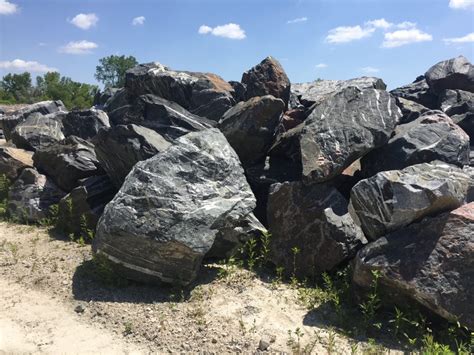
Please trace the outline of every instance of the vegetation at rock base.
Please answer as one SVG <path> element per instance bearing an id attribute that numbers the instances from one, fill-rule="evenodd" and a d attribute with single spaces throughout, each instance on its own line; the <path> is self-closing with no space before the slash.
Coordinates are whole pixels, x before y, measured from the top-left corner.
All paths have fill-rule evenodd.
<path id="1" fill-rule="evenodd" d="M 125 82 L 125 74 L 128 69 L 132 68 L 139 64 L 135 57 L 131 56 L 127 56 L 110 55 L 99 60 L 100 64 L 96 68 L 95 78 L 100 82 L 101 82 L 107 87 L 123 87 Z"/>

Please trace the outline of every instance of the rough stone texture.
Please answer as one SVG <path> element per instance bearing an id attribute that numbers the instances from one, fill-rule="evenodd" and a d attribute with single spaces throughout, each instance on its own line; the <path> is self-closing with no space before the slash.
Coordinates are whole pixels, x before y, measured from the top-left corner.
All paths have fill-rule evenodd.
<path id="1" fill-rule="evenodd" d="M 241 82 L 246 85 L 246 98 L 247 100 L 253 97 L 271 95 L 282 100 L 287 108 L 290 96 L 290 82 L 282 66 L 275 58 L 267 57 L 260 63 L 243 74 L 242 77 Z"/>
<path id="2" fill-rule="evenodd" d="M 460 90 L 446 90 L 439 96 L 441 110 L 451 117 L 455 123 L 459 125 L 469 136 L 471 139 L 472 144 L 474 144 L 474 93 Z"/>
<path id="3" fill-rule="evenodd" d="M 235 93 L 231 85 L 215 74 L 180 71 L 174 71 L 158 63 L 154 63 L 142 64 L 127 71 L 125 86 L 129 93 L 135 96 L 147 94 L 152 94 L 174 102 L 196 115 L 206 117 L 212 120 L 218 121 L 225 112 L 236 103 L 234 97 Z"/>
<path id="4" fill-rule="evenodd" d="M 401 228 L 421 218 L 457 208 L 465 201 L 471 178 L 460 168 L 438 161 L 414 165 L 399 171 L 395 170 L 381 172 L 370 178 L 361 181 L 352 188 L 349 209 L 353 218 L 361 227 L 368 239 L 374 240 L 390 232 Z"/>
<path id="5" fill-rule="evenodd" d="M 146 127 L 154 130 L 169 140 L 172 140 L 190 132 L 197 131 L 209 128 L 215 125 L 215 122 L 192 114 L 177 104 L 157 96 L 151 95 L 142 95 L 132 102 L 132 104 L 123 107 L 110 113 L 110 118 L 113 124 L 118 125 L 130 124 L 131 123 Z"/>
<path id="6" fill-rule="evenodd" d="M 50 146 L 64 139 L 62 119 L 66 116 L 66 112 L 57 111 L 59 112 L 46 115 L 35 113 L 31 114 L 24 120 L 15 127 L 11 133 L 11 139 L 16 147 L 33 151 Z"/>
<path id="7" fill-rule="evenodd" d="M 437 96 L 432 93 L 428 85 L 424 76 L 420 76 L 412 83 L 390 91 L 392 95 L 398 98 L 403 98 L 414 102 L 431 109 L 438 109 L 438 100 Z"/>
<path id="8" fill-rule="evenodd" d="M 388 144 L 372 151 L 361 159 L 361 163 L 363 176 L 369 177 L 381 171 L 392 170 L 399 170 L 411 165 L 422 163 L 426 163 L 437 160 L 460 166 L 469 164 L 470 141 L 468 136 L 460 127 L 453 123 L 449 117 L 440 111 L 428 111 L 415 121 L 397 127 L 397 134 L 389 140 Z"/>
<path id="9" fill-rule="evenodd" d="M 306 83 L 298 83 L 292 85 L 292 91 L 299 99 L 299 100 L 304 106 L 309 107 L 315 104 L 318 105 L 320 104 L 337 93 L 349 87 L 356 87 L 362 90 L 375 88 L 373 89 L 386 90 L 386 85 L 381 78 L 370 77 L 363 77 L 347 80 L 318 80 Z"/>
<path id="10" fill-rule="evenodd" d="M 368 245 L 357 254 L 353 276 L 354 283 L 366 289 L 370 287 L 371 277 L 371 271 L 378 270 L 381 275 L 379 282 L 381 288 L 391 295 L 393 301 L 399 299 L 393 295 L 399 294 L 407 298 L 418 302 L 437 314 L 451 321 L 458 321 L 469 328 L 474 329 L 474 262 L 474 203 L 470 203 L 450 212 L 438 216 L 434 218 L 428 218 L 392 233 Z"/>
<path id="11" fill-rule="evenodd" d="M 241 83 L 242 82 L 234 81 L 229 81 L 229 83 L 232 87 L 234 90 L 234 98 L 236 102 L 238 102 L 245 101 L 246 97 L 246 85 Z"/>
<path id="12" fill-rule="evenodd" d="M 430 109 L 413 101 L 405 99 L 399 96 L 396 100 L 398 106 L 402 112 L 402 116 L 399 123 L 403 124 L 411 122 L 415 120 Z"/>
<path id="13" fill-rule="evenodd" d="M 182 285 L 188 284 L 194 280 L 205 255 L 214 256 L 218 252 L 230 252 L 247 240 L 250 233 L 263 228 L 256 220 L 252 213 L 255 206 L 255 199 L 246 180 L 237 155 L 227 142 L 223 134 L 214 129 L 191 133 L 176 140 L 175 144 L 163 152 L 147 160 L 138 163 L 127 177 L 120 191 L 107 206 L 99 222 L 93 246 L 95 252 L 101 253 L 124 268 L 129 277 L 145 281 L 159 281 Z"/>
<path id="14" fill-rule="evenodd" d="M 350 87 L 345 89 L 318 105 L 302 124 L 279 136 L 270 151 L 272 162 L 274 157 L 285 158 L 294 164 L 293 169 L 299 172 L 305 181 L 322 182 L 333 178 L 338 175 L 353 162 L 370 151 L 387 143 L 400 117 L 400 111 L 391 95 L 385 91 L 373 89 L 360 90 L 354 87 Z"/>
<path id="15" fill-rule="evenodd" d="M 41 149 L 35 152 L 33 159 L 35 167 L 41 172 L 45 173 L 64 191 L 69 192 L 79 184 L 79 180 L 91 176 L 100 175 L 104 173 L 94 151 L 94 146 L 90 143 L 80 138 L 74 136 L 70 136 L 61 142 L 46 148 Z"/>
<path id="16" fill-rule="evenodd" d="M 101 93 L 100 91 L 96 93 L 93 104 L 96 108 L 100 109 L 104 108 L 110 98 L 111 98 L 120 90 L 119 88 L 115 88 L 107 87 Z"/>
<path id="17" fill-rule="evenodd" d="M 294 272 L 299 277 L 313 277 L 325 271 L 331 270 L 342 262 L 354 256 L 366 241 L 361 229 L 355 225 L 347 210 L 348 203 L 336 189 L 326 184 L 321 184 L 306 186 L 299 182 L 286 182 L 282 184 L 276 184 L 271 187 L 268 203 L 268 221 L 269 229 L 272 234 L 271 251 L 271 259 L 274 264 L 285 268 L 286 272 L 290 275 Z M 292 248 L 298 247 L 299 251 L 294 259 Z M 294 270 L 293 260 L 296 262 L 296 270 Z"/>
<path id="18" fill-rule="evenodd" d="M 129 125 L 121 125 L 106 129 L 101 130 L 93 140 L 96 156 L 102 166 L 109 176 L 112 182 L 117 188 L 121 187 L 126 177 L 136 163 L 140 161 L 145 160 L 166 149 L 171 145 L 160 135 L 151 129 L 131 124 Z"/>
<path id="19" fill-rule="evenodd" d="M 24 222 L 38 222 L 50 216 L 50 206 L 58 203 L 65 194 L 46 176 L 38 173 L 35 169 L 29 168 L 25 168 L 15 182 L 10 188 L 8 196 L 7 213 L 12 218 Z"/>
<path id="20" fill-rule="evenodd" d="M 126 89 L 122 88 L 116 91 L 111 98 L 107 100 L 106 104 L 104 105 L 103 110 L 108 114 L 110 119 L 113 111 L 114 113 L 117 109 L 118 110 L 116 113 L 117 115 L 121 108 L 127 107 L 132 99 L 132 97 L 128 92 Z"/>
<path id="21" fill-rule="evenodd" d="M 466 201 L 467 202 L 474 202 L 474 167 L 470 166 L 465 166 L 463 169 L 463 170 L 470 178 L 470 182 L 467 194 Z"/>
<path id="22" fill-rule="evenodd" d="M 440 62 L 431 67 L 425 74 L 426 80 L 432 91 L 436 94 L 440 94 L 443 90 L 450 89 L 456 89 L 474 92 L 474 67 L 464 56 L 461 56 Z"/>
<path id="23" fill-rule="evenodd" d="M 95 136 L 101 128 L 110 127 L 109 119 L 107 115 L 104 111 L 95 109 L 90 109 L 88 110 L 81 110 L 69 112 L 62 120 L 64 128 L 64 135 L 69 136 L 73 135 L 83 139 L 88 140 Z"/>
<path id="24" fill-rule="evenodd" d="M 62 102 L 60 100 L 56 101 L 44 101 L 29 105 L 9 115 L 2 116 L 0 125 L 2 129 L 7 140 L 11 140 L 11 133 L 16 126 L 17 125 L 27 119 L 30 115 L 34 113 L 38 113 L 44 115 L 51 114 L 60 111 L 66 111 L 66 109 Z"/>
<path id="25" fill-rule="evenodd" d="M 33 162 L 32 157 L 33 153 L 25 150 L 11 147 L 0 147 L 0 175 L 4 175 L 13 182 L 17 178 L 23 169 L 33 167 Z"/>
<path id="26" fill-rule="evenodd" d="M 219 123 L 219 128 L 226 137 L 229 143 L 236 152 L 244 166 L 264 159 L 273 141 L 276 129 L 279 123 L 285 105 L 283 101 L 270 95 L 259 97 L 254 97 L 247 101 L 239 103 L 224 114 L 223 118 Z"/>

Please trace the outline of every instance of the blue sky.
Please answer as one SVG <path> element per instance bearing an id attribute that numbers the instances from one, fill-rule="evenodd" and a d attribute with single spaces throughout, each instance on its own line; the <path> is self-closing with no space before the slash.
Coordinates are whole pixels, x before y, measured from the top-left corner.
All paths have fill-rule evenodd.
<path id="1" fill-rule="evenodd" d="M 96 83 L 93 75 L 99 58 L 112 54 L 134 55 L 140 62 L 158 61 L 175 69 L 215 72 L 227 80 L 240 80 L 242 73 L 270 54 L 280 60 L 292 82 L 310 81 L 317 78 L 332 79 L 345 79 L 366 75 L 380 76 L 392 88 L 411 82 L 436 62 L 461 54 L 474 61 L 474 0 L 119 0 L 0 0 L 0 75 L 10 72 L 20 72 L 25 68 L 36 75 L 53 68 L 78 81 Z"/>

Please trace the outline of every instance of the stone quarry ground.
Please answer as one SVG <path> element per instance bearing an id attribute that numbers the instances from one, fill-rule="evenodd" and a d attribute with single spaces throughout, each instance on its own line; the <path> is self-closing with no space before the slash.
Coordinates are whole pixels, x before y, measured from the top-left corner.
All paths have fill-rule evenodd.
<path id="1" fill-rule="evenodd" d="M 215 353 L 256 352 L 262 339 L 270 344 L 269 350 L 273 352 L 329 354 L 381 353 L 380 346 L 346 337 L 333 329 L 324 320 L 329 316 L 323 308 L 310 311 L 299 301 L 297 290 L 289 285 L 257 275 L 247 270 L 228 266 L 207 265 L 191 291 L 127 283 L 123 280 L 114 278 L 106 264 L 93 259 L 89 246 L 60 238 L 46 228 L 0 222 L 0 353 L 116 353 L 210 352 Z M 385 343 L 383 352 L 398 353 Z"/>

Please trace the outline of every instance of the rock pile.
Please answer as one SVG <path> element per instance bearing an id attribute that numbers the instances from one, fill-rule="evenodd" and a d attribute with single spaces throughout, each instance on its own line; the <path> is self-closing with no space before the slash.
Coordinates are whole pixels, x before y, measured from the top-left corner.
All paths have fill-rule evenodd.
<path id="1" fill-rule="evenodd" d="M 471 292 L 474 285 L 474 208 L 471 202 L 474 198 L 474 70 L 465 57 L 459 57 L 436 64 L 413 83 L 388 92 L 382 79 L 364 77 L 344 81 L 319 80 L 309 83 L 291 84 L 280 63 L 270 56 L 243 74 L 241 82 L 227 82 L 215 74 L 173 70 L 157 62 L 139 65 L 127 72 L 124 89 L 109 89 L 95 98 L 96 106 L 88 110 L 67 112 L 61 102 L 39 102 L 13 114 L 1 115 L 0 123 L 10 146 L 0 148 L 0 172 L 12 182 L 7 209 L 11 216 L 37 222 L 49 216 L 51 206 L 59 204 L 59 221 L 69 233 L 80 234 L 79 225 L 96 231 L 92 249 L 113 261 L 127 277 L 142 281 L 188 285 L 194 281 L 204 259 L 229 257 L 250 239 L 270 232 L 272 236 L 269 252 L 270 260 L 290 275 L 312 278 L 348 262 L 354 263 L 353 283 L 363 290 L 371 285 L 371 270 L 379 270 L 383 287 L 402 298 L 416 301 L 444 318 L 461 320 L 466 326 L 474 327 L 474 300 Z"/>

